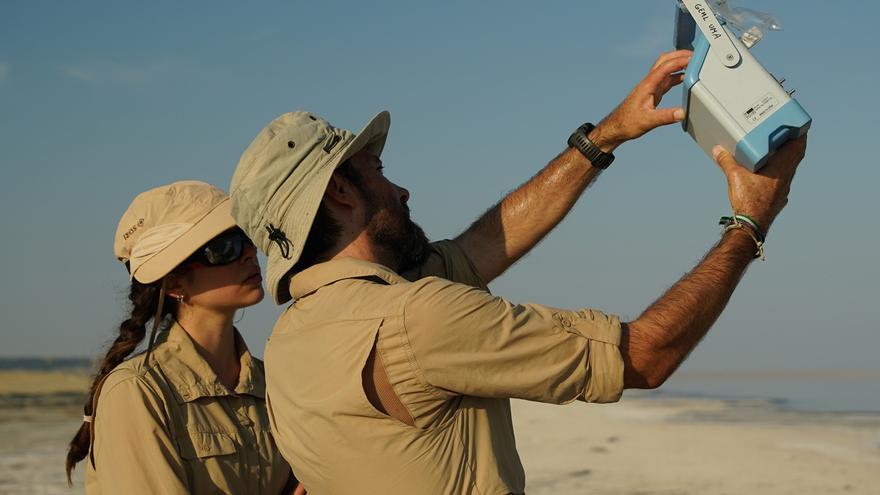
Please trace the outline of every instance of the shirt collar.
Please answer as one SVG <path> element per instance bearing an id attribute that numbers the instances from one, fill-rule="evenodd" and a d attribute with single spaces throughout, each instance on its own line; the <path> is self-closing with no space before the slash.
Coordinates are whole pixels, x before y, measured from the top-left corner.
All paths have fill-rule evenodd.
<path id="1" fill-rule="evenodd" d="M 197 351 L 191 338 L 178 323 L 174 322 L 167 332 L 163 332 L 157 339 L 154 355 L 161 364 L 162 371 L 168 379 L 169 385 L 175 389 L 182 402 L 189 402 L 202 397 L 211 397 L 244 394 L 265 398 L 265 379 L 263 370 L 257 359 L 252 356 L 238 331 L 234 329 L 235 346 L 240 358 L 240 370 L 239 379 L 234 391 L 231 391 L 223 385 L 211 367 Z"/>
<path id="2" fill-rule="evenodd" d="M 292 276 L 290 282 L 290 294 L 296 299 L 306 296 L 324 286 L 346 279 L 376 277 L 389 284 L 404 283 L 405 279 L 385 266 L 357 258 L 345 257 L 314 265 Z"/>

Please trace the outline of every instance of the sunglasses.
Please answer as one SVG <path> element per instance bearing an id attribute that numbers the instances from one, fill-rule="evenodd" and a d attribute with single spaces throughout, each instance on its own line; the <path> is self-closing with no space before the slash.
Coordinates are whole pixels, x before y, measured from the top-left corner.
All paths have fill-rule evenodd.
<path id="1" fill-rule="evenodd" d="M 240 259 L 247 245 L 252 245 L 252 242 L 240 228 L 234 228 L 217 236 L 208 242 L 189 257 L 186 261 L 194 262 L 209 266 L 220 266 L 230 264 Z"/>

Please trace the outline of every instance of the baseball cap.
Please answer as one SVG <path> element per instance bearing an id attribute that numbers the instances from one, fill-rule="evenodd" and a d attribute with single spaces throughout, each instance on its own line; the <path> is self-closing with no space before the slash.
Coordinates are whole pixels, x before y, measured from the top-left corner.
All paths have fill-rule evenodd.
<path id="1" fill-rule="evenodd" d="M 228 195 L 217 187 L 198 181 L 180 181 L 149 190 L 136 196 L 123 215 L 118 225 L 114 242 L 114 252 L 117 258 L 128 267 L 131 277 L 145 284 L 154 282 L 165 276 L 203 245 L 221 233 L 236 226 L 230 211 L 230 203 Z"/>

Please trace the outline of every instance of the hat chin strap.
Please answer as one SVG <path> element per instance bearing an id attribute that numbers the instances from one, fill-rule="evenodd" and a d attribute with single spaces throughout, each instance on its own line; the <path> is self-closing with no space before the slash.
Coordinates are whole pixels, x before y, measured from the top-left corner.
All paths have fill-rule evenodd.
<path id="1" fill-rule="evenodd" d="M 144 364 L 148 364 L 155 341 L 155 336 L 159 325 L 161 321 L 161 317 L 163 313 L 166 291 L 166 278 L 163 277 L 160 289 L 159 298 L 156 314 L 154 316 L 152 329 L 148 341 L 148 345 L 144 362 Z"/>

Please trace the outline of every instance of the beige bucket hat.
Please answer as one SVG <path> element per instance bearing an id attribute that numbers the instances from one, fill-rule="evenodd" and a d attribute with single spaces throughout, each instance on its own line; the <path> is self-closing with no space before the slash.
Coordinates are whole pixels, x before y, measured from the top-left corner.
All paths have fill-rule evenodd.
<path id="1" fill-rule="evenodd" d="M 238 224 L 268 258 L 267 275 L 268 288 L 276 304 L 283 304 L 291 299 L 285 277 L 300 257 L 309 231 L 333 171 L 360 150 L 367 149 L 379 156 L 383 150 L 390 125 L 390 113 L 384 111 L 374 116 L 359 133 L 333 127 L 327 120 L 305 111 L 298 111 L 284 114 L 270 122 L 256 137 L 242 155 L 233 177 L 231 187 L 232 215 Z"/>
<path id="2" fill-rule="evenodd" d="M 143 192 L 134 199 L 120 220 L 114 242 L 114 253 L 119 260 L 128 266 L 132 278 L 146 284 L 157 281 L 169 273 L 199 248 L 216 236 L 236 225 L 231 215 L 229 198 L 225 192 L 209 184 L 198 181 L 180 181 Z"/>

